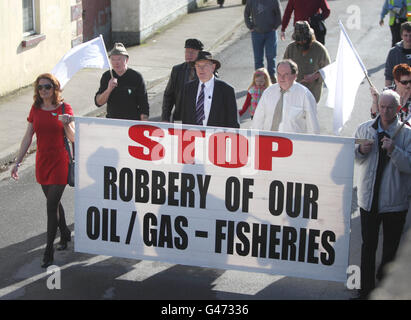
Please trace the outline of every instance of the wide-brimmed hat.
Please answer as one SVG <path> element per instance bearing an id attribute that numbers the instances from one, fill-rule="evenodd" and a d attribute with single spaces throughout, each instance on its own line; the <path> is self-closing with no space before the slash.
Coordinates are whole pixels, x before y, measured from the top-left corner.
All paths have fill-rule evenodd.
<path id="1" fill-rule="evenodd" d="M 123 55 L 129 57 L 129 55 L 125 47 L 122 43 L 115 43 L 113 48 L 109 53 L 109 58 L 112 55 Z"/>
<path id="2" fill-rule="evenodd" d="M 183 48 L 189 48 L 202 51 L 204 46 L 203 44 L 200 40 L 196 39 L 187 39 L 185 42 L 185 47 Z"/>
<path id="3" fill-rule="evenodd" d="M 297 21 L 295 25 L 294 32 L 292 35 L 292 39 L 296 41 L 306 41 L 311 40 L 314 34 L 314 30 L 309 25 L 308 21 Z"/>
<path id="4" fill-rule="evenodd" d="M 216 64 L 215 71 L 219 69 L 221 67 L 221 63 L 218 60 L 214 59 L 213 58 L 211 53 L 206 51 L 200 51 L 196 60 L 195 61 L 207 60 L 213 62 L 211 63 Z"/>

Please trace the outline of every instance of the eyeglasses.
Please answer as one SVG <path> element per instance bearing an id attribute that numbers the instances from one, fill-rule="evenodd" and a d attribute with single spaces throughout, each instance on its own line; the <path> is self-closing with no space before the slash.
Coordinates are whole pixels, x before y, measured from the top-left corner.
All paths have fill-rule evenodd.
<path id="1" fill-rule="evenodd" d="M 54 85 L 48 84 L 44 84 L 46 85 L 38 85 L 37 89 L 39 90 L 37 91 L 41 91 L 42 89 L 49 90 L 54 87 L 52 86 Z"/>
<path id="2" fill-rule="evenodd" d="M 401 80 L 399 81 L 402 85 L 406 85 L 411 83 L 411 80 Z"/>
<path id="3" fill-rule="evenodd" d="M 380 105 L 379 108 L 382 109 L 393 110 L 397 107 L 393 106 L 390 106 Z"/>
<path id="4" fill-rule="evenodd" d="M 210 68 L 214 65 L 211 63 L 206 63 L 202 65 L 198 64 L 195 64 L 195 68 L 198 69 L 203 70 L 207 68 Z"/>

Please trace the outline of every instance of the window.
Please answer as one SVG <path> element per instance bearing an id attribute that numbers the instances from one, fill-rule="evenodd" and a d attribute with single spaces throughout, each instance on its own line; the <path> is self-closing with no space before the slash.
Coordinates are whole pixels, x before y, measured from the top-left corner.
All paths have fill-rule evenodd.
<path id="1" fill-rule="evenodd" d="M 36 30 L 36 19 L 36 15 L 38 8 L 39 4 L 39 0 L 22 0 L 23 26 L 23 39 L 21 43 L 22 47 L 25 48 L 35 47 L 35 46 L 47 37 L 43 34 L 39 34 Z"/>
<path id="2" fill-rule="evenodd" d="M 35 11 L 34 0 L 22 0 L 23 10 L 23 32 L 25 36 L 34 34 L 35 32 Z"/>

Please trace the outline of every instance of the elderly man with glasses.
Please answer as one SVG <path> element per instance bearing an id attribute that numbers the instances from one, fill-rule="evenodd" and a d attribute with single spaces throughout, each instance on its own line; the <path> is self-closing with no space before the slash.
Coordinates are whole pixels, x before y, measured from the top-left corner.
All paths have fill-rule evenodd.
<path id="1" fill-rule="evenodd" d="M 320 128 L 317 113 L 317 105 L 314 97 L 310 91 L 304 86 L 296 82 L 298 74 L 298 66 L 293 60 L 282 60 L 277 66 L 277 74 L 278 82 L 265 90 L 259 102 L 254 115 L 252 125 L 253 129 L 277 131 L 282 132 L 319 134 Z"/>

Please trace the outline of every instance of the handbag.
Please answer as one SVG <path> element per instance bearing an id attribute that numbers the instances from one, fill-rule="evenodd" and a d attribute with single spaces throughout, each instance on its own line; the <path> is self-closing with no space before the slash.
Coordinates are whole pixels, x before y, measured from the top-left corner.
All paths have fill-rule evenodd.
<path id="1" fill-rule="evenodd" d="M 313 29 L 316 35 L 322 35 L 323 38 L 326 35 L 327 31 L 326 27 L 322 19 L 321 14 L 315 14 L 315 15 L 311 17 L 309 21 L 310 25 Z"/>
<path id="2" fill-rule="evenodd" d="M 72 187 L 76 186 L 75 185 L 75 161 L 73 156 L 74 152 L 72 153 L 71 148 L 70 150 L 69 142 L 64 132 L 64 140 L 65 146 L 69 156 L 68 175 L 68 179 L 67 184 Z M 64 114 L 64 103 L 63 101 L 62 110 L 62 114 Z M 74 144 L 72 144 L 73 148 L 73 152 L 74 150 Z"/>

